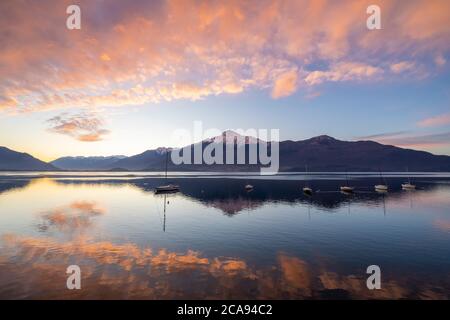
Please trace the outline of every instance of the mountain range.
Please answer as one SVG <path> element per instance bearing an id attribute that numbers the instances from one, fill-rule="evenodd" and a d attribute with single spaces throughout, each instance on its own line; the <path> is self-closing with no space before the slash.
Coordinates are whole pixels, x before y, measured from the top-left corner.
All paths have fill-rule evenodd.
<path id="1" fill-rule="evenodd" d="M 0 170 L 21 170 L 44 171 L 49 171 L 58 170 L 58 168 L 50 164 L 35 158 L 27 153 L 22 153 L 11 150 L 5 147 L 0 147 Z"/>
<path id="2" fill-rule="evenodd" d="M 107 157 L 99 156 L 85 157 L 81 156 L 71 157 L 62 157 L 55 160 L 50 163 L 59 169 L 66 170 L 106 170 L 110 169 L 113 164 L 118 161 L 128 157 L 121 155 L 115 156 L 105 156 Z"/>
<path id="3" fill-rule="evenodd" d="M 434 155 L 428 152 L 401 148 L 389 145 L 385 145 L 372 141 L 346 141 L 338 140 L 329 136 L 323 135 L 304 140 L 296 141 L 287 140 L 279 142 L 280 171 L 290 172 L 304 171 L 306 163 L 310 171 L 379 171 L 403 171 L 408 167 L 410 171 L 427 171 L 450 172 L 450 156 Z M 87 157 L 63 157 L 47 163 L 37 159 L 26 153 L 19 153 L 4 147 L 0 147 L 0 170 L 90 170 L 97 171 L 101 170 L 130 171 L 163 171 L 165 167 L 166 153 L 172 152 L 172 148 L 161 148 L 150 150 L 131 156 Z M 259 171 L 260 165 L 239 164 L 227 165 L 186 164 L 176 165 L 172 163 L 169 156 L 168 170 L 173 171 Z M 192 159 L 194 146 L 201 147 L 202 151 L 211 144 L 224 141 L 228 144 L 233 144 L 235 156 L 239 147 L 234 143 L 238 139 L 243 139 L 246 153 L 248 161 L 249 146 L 259 141 L 255 137 L 242 137 L 236 133 L 228 131 L 225 139 L 223 134 L 186 147 L 191 149 Z M 223 148 L 223 159 L 226 159 L 226 148 Z M 270 142 L 268 148 L 269 152 L 272 146 Z"/>

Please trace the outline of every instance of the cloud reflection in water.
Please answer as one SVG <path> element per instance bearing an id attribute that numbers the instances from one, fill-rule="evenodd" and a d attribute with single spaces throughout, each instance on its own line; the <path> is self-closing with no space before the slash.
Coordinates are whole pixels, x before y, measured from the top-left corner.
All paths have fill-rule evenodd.
<path id="1" fill-rule="evenodd" d="M 358 299 L 385 298 L 448 298 L 444 290 L 433 284 L 424 283 L 420 290 L 408 289 L 407 282 L 412 280 L 399 277 L 394 280 L 384 279 L 382 290 L 369 291 L 365 285 L 366 275 L 342 275 L 322 267 L 315 268 L 304 260 L 279 252 L 276 264 L 263 267 L 251 266 L 242 259 L 222 257 L 206 257 L 191 249 L 184 253 L 171 252 L 165 249 L 155 251 L 150 248 L 141 248 L 132 243 L 117 244 L 107 241 L 93 243 L 90 239 L 81 237 L 69 242 L 60 243 L 50 238 L 23 237 L 9 234 L 3 237 L 4 249 L 0 257 L 0 282 L 1 286 L 0 296 L 4 298 L 45 298 L 56 299 L 75 298 L 79 299 L 100 298 L 168 299 L 179 298 L 270 298 L 274 299 L 323 298 L 354 298 Z M 79 264 L 82 270 L 82 291 L 72 291 L 65 289 L 65 268 L 70 264 Z M 444 284 L 450 279 L 442 279 Z"/>

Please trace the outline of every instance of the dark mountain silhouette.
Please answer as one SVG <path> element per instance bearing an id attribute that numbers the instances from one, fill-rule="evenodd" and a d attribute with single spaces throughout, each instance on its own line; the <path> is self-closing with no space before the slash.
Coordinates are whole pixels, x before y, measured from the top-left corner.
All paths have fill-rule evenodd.
<path id="1" fill-rule="evenodd" d="M 66 170 L 106 170 L 110 169 L 112 165 L 119 160 L 126 158 L 126 156 L 120 155 L 115 156 L 110 156 L 104 157 L 100 156 L 90 157 L 84 157 L 80 156 L 76 157 L 61 157 L 49 163 L 61 169 Z"/>
<path id="2" fill-rule="evenodd" d="M 307 163 L 310 172 L 351 171 L 405 171 L 407 167 L 411 171 L 425 171 L 450 172 L 450 156 L 434 155 L 428 152 L 400 148 L 371 141 L 343 141 L 324 135 L 304 140 L 296 141 L 283 141 L 279 143 L 280 171 L 289 172 L 304 171 Z M 159 148 L 154 150 L 149 150 L 137 155 L 115 159 L 111 157 L 67 157 L 54 160 L 52 164 L 66 170 L 108 170 L 163 171 L 165 167 L 166 152 L 172 152 L 172 148 Z M 191 149 L 191 163 L 194 163 L 194 147 L 211 148 L 214 144 L 218 145 L 225 140 L 229 149 L 231 144 L 234 151 L 234 163 L 236 163 L 238 151 L 244 151 L 246 157 L 245 162 L 249 163 L 249 151 L 258 140 L 251 137 L 243 137 L 233 132 L 231 139 L 220 136 L 211 138 L 184 148 L 183 154 L 187 149 Z M 233 171 L 260 171 L 261 164 L 233 164 L 225 165 L 217 164 L 211 165 L 203 164 L 185 164 L 177 165 L 173 164 L 169 155 L 168 171 L 214 171 L 218 172 Z M 54 166 L 38 160 L 26 154 L 22 154 L 3 148 L 8 151 L 34 160 L 29 163 L 16 161 L 13 156 L 3 156 L 0 152 L 0 169 L 7 170 L 55 170 Z M 223 160 L 224 164 L 227 154 L 227 147 L 223 145 Z M 235 141 L 242 138 L 245 143 L 238 147 Z M 272 145 L 269 143 L 268 149 L 270 154 Z"/>
<path id="3" fill-rule="evenodd" d="M 30 155 L 26 153 L 22 153 L 11 150 L 5 147 L 0 147 L 0 170 L 23 170 L 44 171 L 48 171 L 57 170 L 57 168 L 50 164 L 37 159 Z"/>
<path id="4" fill-rule="evenodd" d="M 450 171 L 450 157 L 434 155 L 428 152 L 400 148 L 371 141 L 342 141 L 323 135 L 309 139 L 298 141 L 283 141 L 279 143 L 280 171 L 290 172 L 297 171 L 304 171 L 306 163 L 311 171 L 322 171 L 326 172 L 337 171 L 380 171 L 405 171 L 407 167 L 411 171 Z M 172 163 L 169 156 L 169 171 L 259 171 L 261 165 L 226 165 L 186 164 L 176 165 Z M 152 157 L 144 157 L 140 155 L 133 157 L 133 168 L 127 166 L 129 158 L 121 161 L 121 165 L 116 167 L 138 170 L 160 171 L 164 170 L 165 156 L 165 151 L 158 153 L 152 153 Z M 248 163 L 250 146 L 249 139 L 245 139 L 246 143 L 240 147 L 234 144 L 235 164 L 238 148 L 245 148 L 246 163 Z M 203 150 L 217 139 L 213 138 L 201 142 Z M 193 163 L 194 145 L 187 147 L 191 149 L 191 163 Z M 223 147 L 223 162 L 225 163 L 227 148 Z M 270 144 L 268 149 L 272 150 Z"/>
<path id="5" fill-rule="evenodd" d="M 111 165 L 110 169 L 118 168 L 122 168 L 128 170 L 142 170 L 146 169 L 151 165 L 153 168 L 153 170 L 162 170 L 165 166 L 166 152 L 172 150 L 165 148 L 160 148 L 153 150 L 148 150 L 140 154 L 128 157 L 117 161 Z"/>
<path id="6" fill-rule="evenodd" d="M 307 163 L 311 171 L 377 171 L 381 169 L 385 171 L 404 171 L 408 167 L 410 171 L 450 171 L 450 157 L 434 155 L 428 152 L 400 148 L 371 141 L 341 141 L 325 135 L 301 141 L 285 141 L 280 143 L 280 165 L 283 171 L 304 171 L 304 165 Z"/>

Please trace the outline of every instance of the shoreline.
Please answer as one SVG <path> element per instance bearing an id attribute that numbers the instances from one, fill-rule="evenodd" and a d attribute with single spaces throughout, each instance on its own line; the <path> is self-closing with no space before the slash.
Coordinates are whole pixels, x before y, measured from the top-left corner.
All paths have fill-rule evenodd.
<path id="1" fill-rule="evenodd" d="M 235 173 L 229 172 L 173 172 L 168 174 L 171 179 L 184 178 L 244 178 L 248 177 L 268 180 L 286 177 L 292 178 L 296 177 L 303 178 L 335 178 L 347 175 L 354 178 L 375 178 L 379 177 L 379 172 L 321 172 L 282 172 L 272 175 L 263 175 L 253 172 L 239 172 Z M 0 173 L 0 179 L 23 178 L 27 178 L 31 179 L 36 178 L 113 178 L 127 179 L 142 178 L 164 178 L 164 172 L 121 172 L 93 171 L 34 171 L 5 171 Z M 384 172 L 383 175 L 386 178 L 400 178 L 404 177 L 421 178 L 429 177 L 430 178 L 450 178 L 450 172 Z"/>

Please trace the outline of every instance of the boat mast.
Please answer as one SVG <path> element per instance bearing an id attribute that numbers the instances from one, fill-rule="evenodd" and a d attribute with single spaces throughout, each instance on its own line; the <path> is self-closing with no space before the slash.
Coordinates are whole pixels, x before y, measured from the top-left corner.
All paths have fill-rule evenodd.
<path id="1" fill-rule="evenodd" d="M 167 181 L 167 177 L 168 163 L 168 150 L 166 150 L 166 156 L 165 171 L 165 178 Z"/>
<path id="2" fill-rule="evenodd" d="M 309 187 L 309 181 L 308 177 L 309 179 L 308 172 L 308 168 L 306 163 L 305 165 L 305 169 L 306 179 L 305 183 L 306 187 Z"/>
<path id="3" fill-rule="evenodd" d="M 386 185 L 385 180 L 382 174 L 381 168 L 379 168 L 380 178 L 382 184 L 385 185 Z"/>
<path id="4" fill-rule="evenodd" d="M 407 167 L 408 177 L 408 184 L 411 184 L 411 181 L 409 173 L 409 167 Z"/>

